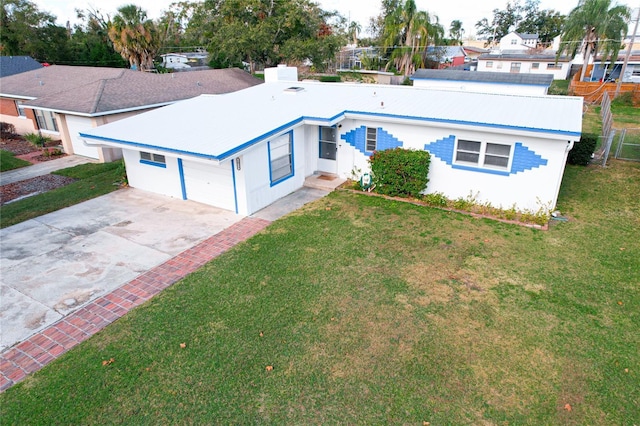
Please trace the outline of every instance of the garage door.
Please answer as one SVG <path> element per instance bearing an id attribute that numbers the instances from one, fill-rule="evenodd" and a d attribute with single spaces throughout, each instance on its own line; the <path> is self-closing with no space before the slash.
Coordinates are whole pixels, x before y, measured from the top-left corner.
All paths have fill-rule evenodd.
<path id="1" fill-rule="evenodd" d="M 219 165 L 203 163 L 184 161 L 183 166 L 184 180 L 187 199 L 222 208 L 233 211 L 235 211 L 235 199 L 233 185 L 233 177 L 230 163 Z"/>
<path id="2" fill-rule="evenodd" d="M 78 134 L 85 131 L 92 129 L 91 120 L 90 118 L 81 117 L 69 115 L 66 115 L 66 120 L 74 152 L 74 154 L 91 158 L 99 159 L 98 148 L 85 146 Z"/>

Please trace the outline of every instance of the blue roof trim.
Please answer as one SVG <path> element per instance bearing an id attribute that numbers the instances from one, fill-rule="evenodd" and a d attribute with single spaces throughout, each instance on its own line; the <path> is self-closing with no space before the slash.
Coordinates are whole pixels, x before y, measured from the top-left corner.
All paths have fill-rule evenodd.
<path id="1" fill-rule="evenodd" d="M 277 134 L 288 128 L 293 126 L 303 121 L 305 118 L 304 116 L 299 118 L 278 127 L 262 135 L 252 139 L 238 146 L 219 155 L 218 159 L 224 159 L 257 143 L 261 141 Z"/>
<path id="2" fill-rule="evenodd" d="M 574 132 L 558 130 L 525 127 L 475 122 L 458 120 L 442 119 L 427 117 L 406 116 L 383 113 L 364 112 L 347 110 L 343 114 L 355 114 L 375 116 L 379 117 L 396 118 L 420 121 L 441 123 L 461 125 L 472 126 L 479 126 L 492 128 L 516 130 L 526 131 L 538 133 L 548 133 L 572 136 L 580 136 L 582 132 Z"/>
<path id="3" fill-rule="evenodd" d="M 145 144 L 123 140 L 99 136 L 90 135 L 83 133 L 79 133 L 80 137 L 85 137 L 90 139 L 106 141 L 114 142 L 137 147 L 153 149 L 161 150 L 167 152 L 179 154 L 187 154 L 193 156 L 202 158 L 218 160 L 218 158 L 214 156 L 182 150 L 181 150 L 153 145 Z"/>
<path id="4" fill-rule="evenodd" d="M 366 116 L 402 119 L 416 121 L 471 126 L 478 126 L 498 129 L 517 130 L 538 133 L 548 133 L 569 136 L 580 136 L 582 132 L 574 132 L 558 130 L 525 127 L 485 123 L 459 120 L 443 119 L 428 117 L 422 117 L 384 113 L 380 113 L 361 111 L 346 110 L 329 118 L 306 116 L 302 116 L 248 141 L 217 156 L 170 148 L 99 136 L 95 136 L 80 132 L 80 136 L 91 139 L 119 143 L 139 147 L 162 150 L 168 152 L 179 154 L 185 154 L 197 157 L 218 160 L 223 160 L 251 146 L 306 120 L 315 120 L 331 122 L 340 118 L 344 118 L 347 114 L 352 114 Z"/>

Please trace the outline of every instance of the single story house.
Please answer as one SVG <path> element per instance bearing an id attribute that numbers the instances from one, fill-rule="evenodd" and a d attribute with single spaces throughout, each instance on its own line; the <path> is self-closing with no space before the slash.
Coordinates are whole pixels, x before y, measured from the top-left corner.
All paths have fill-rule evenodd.
<path id="1" fill-rule="evenodd" d="M 9 76 L 25 72 L 39 69 L 44 66 L 29 56 L 0 56 L 0 78 Z"/>
<path id="2" fill-rule="evenodd" d="M 562 56 L 556 60 L 555 53 L 526 54 L 520 53 L 490 53 L 479 56 L 477 70 L 481 72 L 487 71 L 520 74 L 552 74 L 555 80 L 564 80 L 568 78 L 571 67 L 571 58 L 567 56 Z"/>
<path id="3" fill-rule="evenodd" d="M 440 70 L 430 69 L 418 69 L 410 78 L 413 82 L 413 87 L 421 87 L 444 90 L 483 92 L 489 93 L 546 95 L 553 80 L 553 74 L 517 74 L 494 72 L 484 72 L 444 69 Z"/>
<path id="4" fill-rule="evenodd" d="M 582 121 L 582 97 L 512 95 L 436 90 L 407 86 L 306 82 L 297 82 L 297 69 L 289 67 L 265 69 L 265 84 L 218 96 L 204 95 L 103 126 L 84 131 L 80 135 L 89 145 L 122 149 L 130 186 L 178 198 L 192 200 L 249 215 L 303 186 L 306 178 L 318 173 L 357 178 L 369 169 L 368 159 L 374 151 L 397 147 L 430 151 L 432 156 L 426 193 L 440 192 L 450 199 L 473 196 L 480 202 L 489 202 L 496 207 L 526 210 L 550 209 L 555 206 L 568 152 L 580 138 Z"/>
<path id="5" fill-rule="evenodd" d="M 2 78 L 0 78 L 0 121 L 12 123 L 20 134 L 39 132 L 55 139 L 59 137 L 66 153 L 84 156 L 105 162 L 121 158 L 121 150 L 104 147 L 86 146 L 78 136 L 79 132 L 137 114 L 141 112 L 204 94 L 219 94 L 246 88 L 263 82 L 240 69 L 207 70 L 188 73 L 168 74 L 153 74 L 119 68 L 82 67 L 55 65 Z"/>
<path id="6" fill-rule="evenodd" d="M 462 47 L 464 51 L 466 56 L 465 58 L 465 62 L 477 61 L 478 57 L 483 54 L 489 53 L 490 51 L 491 50 L 485 48 L 467 45 L 463 45 Z"/>
<path id="7" fill-rule="evenodd" d="M 608 61 L 603 62 L 601 58 L 597 58 L 593 63 L 591 74 L 585 77 L 585 81 L 614 81 L 620 78 L 623 66 L 625 60 L 626 52 L 619 54 L 618 59 L 612 62 Z M 640 83 L 640 50 L 632 50 L 629 55 L 624 75 L 621 80 L 626 83 Z"/>

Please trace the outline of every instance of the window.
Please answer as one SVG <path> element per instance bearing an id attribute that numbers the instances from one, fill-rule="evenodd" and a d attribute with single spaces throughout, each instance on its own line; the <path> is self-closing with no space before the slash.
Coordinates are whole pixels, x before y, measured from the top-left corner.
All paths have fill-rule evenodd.
<path id="1" fill-rule="evenodd" d="M 498 62 L 496 68 L 498 69 L 502 69 L 503 65 L 503 63 L 502 62 Z"/>
<path id="2" fill-rule="evenodd" d="M 532 69 L 539 69 L 540 64 L 538 63 L 532 63 Z"/>
<path id="3" fill-rule="evenodd" d="M 157 154 L 146 152 L 140 152 L 140 163 L 160 167 L 166 168 L 166 159 L 164 155 Z"/>
<path id="4" fill-rule="evenodd" d="M 517 39 L 511 39 L 511 45 L 516 45 L 517 43 Z"/>
<path id="5" fill-rule="evenodd" d="M 520 73 L 521 63 L 517 62 L 513 62 L 511 63 L 510 72 L 513 73 Z"/>
<path id="6" fill-rule="evenodd" d="M 25 110 L 22 105 L 24 104 L 24 101 L 20 100 L 16 100 L 15 102 L 19 118 L 20 117 L 26 117 L 26 113 Z"/>
<path id="7" fill-rule="evenodd" d="M 487 61 L 486 66 L 486 68 L 492 68 L 493 66 L 493 61 Z"/>
<path id="8" fill-rule="evenodd" d="M 547 69 L 562 69 L 562 65 L 561 64 L 549 63 L 547 65 Z"/>
<path id="9" fill-rule="evenodd" d="M 459 140 L 457 149 L 456 154 L 456 161 L 473 163 L 478 164 L 481 146 L 481 142 L 464 140 Z"/>
<path id="10" fill-rule="evenodd" d="M 268 148 L 270 167 L 270 177 L 272 186 L 289 177 L 293 176 L 293 146 L 292 133 L 290 132 L 268 143 Z"/>
<path id="11" fill-rule="evenodd" d="M 336 144 L 336 133 L 335 128 L 331 127 L 320 127 L 319 142 L 319 158 L 331 160 L 335 160 L 336 158 L 337 147 Z"/>
<path id="12" fill-rule="evenodd" d="M 484 159 L 484 166 L 493 166 L 502 168 L 506 168 L 508 167 L 510 152 L 510 146 L 501 144 L 487 143 L 486 148 Z"/>
<path id="13" fill-rule="evenodd" d="M 465 163 L 468 165 L 473 165 L 492 168 L 508 169 L 511 151 L 511 146 L 509 145 L 459 139 L 457 144 L 455 161 L 458 163 Z"/>
<path id="14" fill-rule="evenodd" d="M 39 129 L 44 130 L 55 132 L 58 132 L 58 127 L 54 115 L 51 111 L 34 110 L 37 122 Z"/>
<path id="15" fill-rule="evenodd" d="M 376 150 L 377 146 L 377 129 L 368 127 L 366 129 L 366 142 L 365 151 L 368 152 L 372 152 Z"/>

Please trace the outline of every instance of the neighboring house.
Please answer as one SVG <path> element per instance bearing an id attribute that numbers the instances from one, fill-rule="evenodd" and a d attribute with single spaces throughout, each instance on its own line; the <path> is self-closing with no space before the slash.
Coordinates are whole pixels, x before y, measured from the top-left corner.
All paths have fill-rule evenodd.
<path id="1" fill-rule="evenodd" d="M 0 78 L 38 69 L 42 68 L 44 66 L 29 56 L 0 56 Z"/>
<path id="2" fill-rule="evenodd" d="M 367 67 L 367 62 L 379 62 L 381 59 L 379 49 L 374 47 L 359 47 L 352 45 L 347 45 L 340 50 L 337 55 L 337 64 L 336 68 L 341 71 L 350 70 L 357 70 Z"/>
<path id="3" fill-rule="evenodd" d="M 397 147 L 430 151 L 432 156 L 426 192 L 440 192 L 450 199 L 469 196 L 497 207 L 526 210 L 550 209 L 555 206 L 568 152 L 580 137 L 582 121 L 582 98 L 566 96 L 526 96 L 431 90 L 407 86 L 298 82 L 296 68 L 277 67 L 265 70 L 265 84 L 219 96 L 204 95 L 80 133 L 88 144 L 123 150 L 129 184 L 134 187 L 178 198 L 192 200 L 249 215 L 302 187 L 306 178 L 317 173 L 335 174 L 346 179 L 369 170 L 368 160 L 374 151 Z"/>
<path id="4" fill-rule="evenodd" d="M 553 74 L 517 74 L 493 72 L 481 72 L 454 70 L 447 69 L 443 70 L 419 69 L 411 77 L 414 87 L 421 87 L 439 90 L 468 91 L 487 93 L 495 93 L 529 95 L 545 95 L 553 80 Z"/>
<path id="5" fill-rule="evenodd" d="M 477 71 L 485 71 L 522 74 L 552 74 L 555 80 L 562 80 L 567 79 L 571 68 L 571 58 L 567 56 L 562 56 L 556 60 L 556 53 L 527 54 L 513 53 L 490 53 L 479 56 Z"/>
<path id="6" fill-rule="evenodd" d="M 462 47 L 466 55 L 465 61 L 467 62 L 476 61 L 480 55 L 485 54 L 490 52 L 490 50 L 485 48 L 477 47 L 473 46 L 463 45 Z"/>
<path id="7" fill-rule="evenodd" d="M 538 47 L 538 34 L 532 34 L 520 33 L 512 31 L 500 39 L 499 50 L 504 53 L 526 53 Z"/>
<path id="8" fill-rule="evenodd" d="M 116 68 L 80 67 L 54 65 L 0 79 L 0 120 L 14 124 L 18 133 L 40 132 L 61 140 L 66 153 L 80 155 L 104 161 L 112 161 L 122 156 L 121 151 L 102 147 L 90 147 L 84 144 L 77 134 L 82 131 L 131 116 L 147 110 L 204 94 L 220 94 L 243 89 L 262 82 L 240 69 L 207 70 L 188 73 L 164 74 L 151 74 Z M 206 126 L 205 121 L 199 125 Z"/>
<path id="9" fill-rule="evenodd" d="M 187 52 L 185 53 L 170 53 L 161 55 L 162 59 L 162 66 L 169 69 L 176 69 L 174 70 L 208 67 L 207 61 L 208 57 L 208 52 Z"/>
<path id="10" fill-rule="evenodd" d="M 464 65 L 466 58 L 466 53 L 462 46 L 428 46 L 426 51 L 428 58 L 438 63 L 440 68 L 446 68 L 452 66 Z"/>
<path id="11" fill-rule="evenodd" d="M 602 58 L 596 58 L 591 69 L 591 74 L 585 77 L 585 81 L 593 81 L 597 82 L 606 81 L 614 81 L 620 78 L 620 74 L 621 74 L 626 52 L 621 52 L 617 59 L 612 63 L 609 61 L 602 62 Z M 640 83 L 640 50 L 631 51 L 628 61 L 624 76 L 622 77 L 622 81 L 626 83 Z"/>

